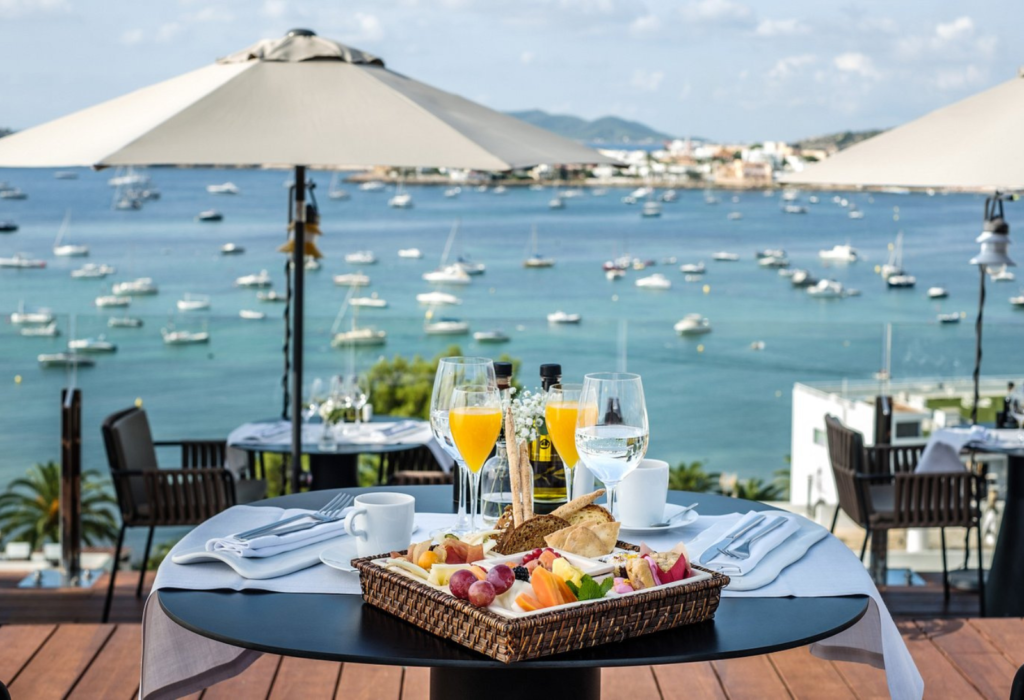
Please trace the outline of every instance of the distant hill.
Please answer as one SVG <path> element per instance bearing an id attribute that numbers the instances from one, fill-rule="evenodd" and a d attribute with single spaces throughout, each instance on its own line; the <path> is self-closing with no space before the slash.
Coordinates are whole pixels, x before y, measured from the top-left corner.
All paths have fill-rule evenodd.
<path id="1" fill-rule="evenodd" d="M 673 137 L 638 122 L 631 121 L 612 116 L 603 117 L 590 121 L 575 116 L 551 114 L 541 110 L 527 110 L 525 111 L 508 112 L 509 115 L 568 138 L 588 142 L 604 142 L 617 143 L 671 140 Z"/>
<path id="2" fill-rule="evenodd" d="M 842 150 L 862 141 L 880 134 L 885 130 L 873 129 L 861 131 L 846 131 L 809 138 L 797 141 L 794 145 L 801 148 L 831 150 Z"/>
<path id="3" fill-rule="evenodd" d="M 13 130 L 8 128 L 0 127 L 0 138 L 1 138 L 9 134 L 13 133 Z"/>

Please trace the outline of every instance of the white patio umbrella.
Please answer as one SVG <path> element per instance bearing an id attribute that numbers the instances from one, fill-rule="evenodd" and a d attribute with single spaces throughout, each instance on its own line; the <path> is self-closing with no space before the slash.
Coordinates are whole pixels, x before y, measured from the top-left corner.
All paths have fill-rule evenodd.
<path id="1" fill-rule="evenodd" d="M 321 37 L 308 30 L 292 30 L 284 38 L 261 41 L 208 66 L 1 139 L 0 167 L 105 167 L 135 165 L 284 166 L 295 168 L 292 321 L 291 399 L 293 484 L 297 476 L 301 445 L 301 409 L 304 293 L 303 280 L 306 218 L 305 187 L 307 167 L 347 168 L 380 166 L 453 168 L 498 171 L 540 164 L 595 164 L 616 162 L 577 143 L 386 69 L 382 59 Z"/>

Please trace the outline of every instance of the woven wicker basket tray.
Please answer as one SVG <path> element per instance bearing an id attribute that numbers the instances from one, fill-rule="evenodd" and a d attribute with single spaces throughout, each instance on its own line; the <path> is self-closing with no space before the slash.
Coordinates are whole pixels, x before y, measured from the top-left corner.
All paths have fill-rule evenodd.
<path id="1" fill-rule="evenodd" d="M 722 587 L 730 581 L 727 576 L 709 571 L 711 578 L 680 585 L 657 588 L 623 597 L 616 597 L 570 608 L 511 619 L 474 606 L 402 574 L 388 570 L 372 562 L 386 554 L 353 560 L 352 564 L 359 572 L 364 601 L 422 629 L 505 663 L 537 658 L 596 646 L 712 619 L 720 601 Z M 620 549 L 637 550 L 636 546 L 619 541 Z"/>

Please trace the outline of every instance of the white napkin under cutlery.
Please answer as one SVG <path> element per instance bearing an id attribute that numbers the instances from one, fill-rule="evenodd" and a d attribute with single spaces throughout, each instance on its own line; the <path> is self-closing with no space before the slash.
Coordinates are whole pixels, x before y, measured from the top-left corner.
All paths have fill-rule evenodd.
<path id="1" fill-rule="evenodd" d="M 240 540 L 234 535 L 209 539 L 206 544 L 207 551 L 229 552 L 241 557 L 269 557 L 325 540 L 345 535 L 345 519 L 352 508 L 343 509 L 340 519 L 318 524 L 307 529 L 278 536 L 271 533 L 247 540 Z M 298 509 L 282 511 L 281 520 L 296 515 L 312 513 L 313 511 Z M 311 517 L 308 521 L 299 520 L 284 526 L 285 528 L 313 521 Z"/>
<path id="2" fill-rule="evenodd" d="M 749 558 L 740 560 L 720 553 L 701 566 L 716 570 L 731 577 L 742 577 L 753 571 L 764 558 L 798 532 L 800 525 L 796 518 L 784 513 L 767 514 L 755 511 L 751 511 L 738 520 L 724 520 L 705 530 L 686 546 L 695 563 L 705 551 L 719 542 L 730 533 L 738 531 L 760 515 L 766 515 L 764 521 L 729 545 L 733 548 L 744 541 L 757 536 L 763 530 L 771 526 L 781 519 L 786 521 L 751 545 Z"/>

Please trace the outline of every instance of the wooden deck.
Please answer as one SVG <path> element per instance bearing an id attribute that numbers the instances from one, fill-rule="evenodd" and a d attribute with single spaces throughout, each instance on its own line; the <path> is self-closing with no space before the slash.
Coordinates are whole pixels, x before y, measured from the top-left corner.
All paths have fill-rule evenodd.
<path id="1" fill-rule="evenodd" d="M 804 648 L 765 656 L 709 663 L 603 670 L 603 699 L 608 700 L 689 700 L 711 698 L 739 700 L 810 699 L 872 699 L 889 697 L 883 672 L 864 665 L 819 660 Z M 137 695 L 141 633 L 139 624 L 65 624 L 57 625 L 7 625 L 0 628 L 0 679 L 9 684 L 14 700 L 56 700 L 61 698 L 129 700 Z M 1016 669 L 1024 664 L 1024 619 L 968 619 L 899 622 L 900 628 L 926 682 L 925 698 L 1007 699 Z M 427 700 L 429 670 L 314 661 L 265 655 L 243 674 L 190 697 L 194 700 L 282 699 L 325 700 Z"/>

